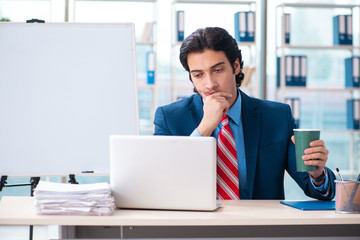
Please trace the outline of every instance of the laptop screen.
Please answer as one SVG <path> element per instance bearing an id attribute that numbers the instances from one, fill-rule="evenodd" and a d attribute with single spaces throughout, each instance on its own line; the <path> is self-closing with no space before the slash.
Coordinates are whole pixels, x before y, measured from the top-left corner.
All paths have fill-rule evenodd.
<path id="1" fill-rule="evenodd" d="M 211 137 L 155 136 L 125 136 L 115 135 L 110 137 L 110 182 L 112 191 L 114 195 L 117 207 L 126 208 L 159 209 L 196 210 L 214 210 L 216 206 L 216 139 Z"/>

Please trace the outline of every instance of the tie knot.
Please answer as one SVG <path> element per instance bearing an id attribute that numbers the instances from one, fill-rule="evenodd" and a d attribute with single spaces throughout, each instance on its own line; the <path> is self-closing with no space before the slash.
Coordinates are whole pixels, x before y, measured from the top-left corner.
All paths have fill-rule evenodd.
<path id="1" fill-rule="evenodd" d="M 222 116 L 221 122 L 223 126 L 227 125 L 228 123 L 228 115 L 227 115 L 223 117 Z"/>

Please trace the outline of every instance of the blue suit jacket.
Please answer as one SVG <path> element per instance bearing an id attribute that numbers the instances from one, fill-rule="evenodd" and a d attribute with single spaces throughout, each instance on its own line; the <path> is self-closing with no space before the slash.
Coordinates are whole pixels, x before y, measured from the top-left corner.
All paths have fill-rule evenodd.
<path id="1" fill-rule="evenodd" d="M 333 198 L 335 194 L 335 188 L 334 184 L 335 176 L 331 170 L 327 168 L 329 180 L 329 187 L 326 193 L 322 193 L 318 191 L 313 187 L 308 173 L 298 172 L 296 170 L 295 152 L 294 145 L 290 139 L 293 134 L 294 122 L 289 105 L 280 103 L 262 100 L 250 97 L 240 91 L 242 99 L 242 120 L 244 136 L 249 194 L 249 199 L 284 199 L 284 170 L 286 170 L 302 189 L 307 196 L 319 199 L 329 200 Z M 190 97 L 158 108 L 155 114 L 155 130 L 154 135 L 168 135 L 189 136 L 199 124 L 203 116 L 203 103 L 199 94 L 195 94 Z"/>

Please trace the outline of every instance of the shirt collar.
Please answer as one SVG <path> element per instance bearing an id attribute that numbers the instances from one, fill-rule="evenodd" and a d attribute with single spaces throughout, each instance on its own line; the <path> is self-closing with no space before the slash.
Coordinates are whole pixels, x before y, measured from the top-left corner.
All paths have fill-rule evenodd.
<path id="1" fill-rule="evenodd" d="M 242 103 L 240 90 L 238 88 L 237 91 L 238 95 L 236 100 L 229 110 L 228 110 L 227 114 L 232 121 L 237 125 L 239 126 L 241 121 L 241 107 Z"/>

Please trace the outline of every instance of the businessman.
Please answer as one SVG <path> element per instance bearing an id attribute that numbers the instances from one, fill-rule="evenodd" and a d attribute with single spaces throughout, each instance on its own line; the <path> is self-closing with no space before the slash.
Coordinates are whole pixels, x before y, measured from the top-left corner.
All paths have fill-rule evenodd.
<path id="1" fill-rule="evenodd" d="M 313 172 L 296 172 L 296 165 L 293 131 L 294 123 L 290 107 L 285 104 L 252 98 L 247 95 L 239 89 L 244 76 L 242 72 L 243 64 L 241 52 L 234 38 L 229 35 L 227 31 L 221 28 L 206 28 L 197 30 L 185 39 L 180 49 L 180 60 L 194 86 L 195 94 L 185 99 L 158 108 L 154 118 L 155 130 L 154 135 L 205 136 L 214 136 L 217 140 L 217 198 L 222 199 L 284 199 L 284 174 L 286 170 L 308 197 L 324 200 L 330 200 L 335 196 L 334 173 L 325 166 L 328 158 L 328 152 L 322 140 L 313 141 L 310 148 L 305 150 L 303 158 L 305 164 L 317 166 L 317 170 Z"/>

